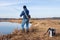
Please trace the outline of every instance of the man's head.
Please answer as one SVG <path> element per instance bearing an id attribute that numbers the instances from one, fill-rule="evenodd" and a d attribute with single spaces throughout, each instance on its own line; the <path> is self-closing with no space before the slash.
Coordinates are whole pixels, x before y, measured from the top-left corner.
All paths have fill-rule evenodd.
<path id="1" fill-rule="evenodd" d="M 25 4 L 23 7 L 23 9 L 26 9 L 27 8 Z"/>

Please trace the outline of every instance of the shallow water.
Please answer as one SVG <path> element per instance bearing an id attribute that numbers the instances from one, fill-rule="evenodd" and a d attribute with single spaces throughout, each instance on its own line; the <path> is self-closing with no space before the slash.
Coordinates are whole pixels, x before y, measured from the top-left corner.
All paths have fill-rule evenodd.
<path id="1" fill-rule="evenodd" d="M 0 22 L 0 34 L 9 34 L 14 31 L 14 29 L 18 28 L 19 29 L 23 28 L 21 27 L 21 24 L 18 23 L 11 23 L 11 22 Z M 30 24 L 29 27 L 32 25 Z M 26 26 L 26 25 L 25 26 Z M 25 27 L 26 28 L 26 27 Z"/>

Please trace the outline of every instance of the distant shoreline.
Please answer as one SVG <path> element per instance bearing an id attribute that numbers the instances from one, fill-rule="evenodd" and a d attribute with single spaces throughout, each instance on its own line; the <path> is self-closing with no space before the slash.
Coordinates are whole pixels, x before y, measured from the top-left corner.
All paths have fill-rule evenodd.
<path id="1" fill-rule="evenodd" d="M 39 20 L 50 19 L 60 19 L 60 17 L 53 17 L 51 18 L 31 18 L 31 20 Z M 0 20 L 22 20 L 22 18 L 0 18 Z"/>

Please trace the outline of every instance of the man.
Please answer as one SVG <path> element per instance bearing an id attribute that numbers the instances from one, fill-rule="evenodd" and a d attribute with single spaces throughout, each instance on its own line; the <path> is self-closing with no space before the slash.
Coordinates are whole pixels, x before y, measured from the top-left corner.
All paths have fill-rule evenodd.
<path id="1" fill-rule="evenodd" d="M 23 11 L 21 12 L 20 17 L 24 16 L 23 17 L 22 23 L 21 27 L 22 25 L 22 30 L 25 31 L 24 26 L 26 23 L 26 31 L 29 32 L 29 21 L 28 14 L 29 16 L 29 11 L 25 5 L 23 7 Z"/>

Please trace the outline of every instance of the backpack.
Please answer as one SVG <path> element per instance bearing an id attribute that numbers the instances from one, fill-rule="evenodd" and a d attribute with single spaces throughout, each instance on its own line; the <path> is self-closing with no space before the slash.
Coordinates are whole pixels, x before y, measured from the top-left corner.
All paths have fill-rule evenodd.
<path id="1" fill-rule="evenodd" d="M 52 28 L 51 29 L 50 27 L 49 32 L 50 37 L 55 36 L 56 32 L 56 30 Z"/>
<path id="2" fill-rule="evenodd" d="M 31 15 L 28 15 L 29 19 L 31 18 Z"/>

